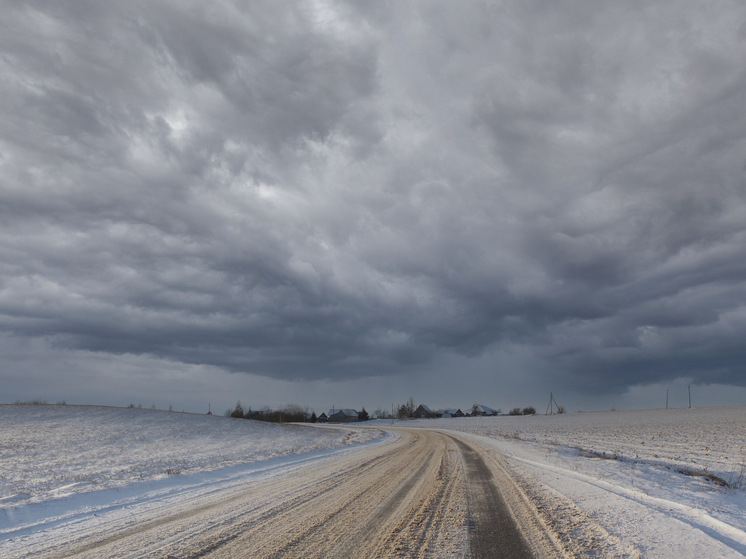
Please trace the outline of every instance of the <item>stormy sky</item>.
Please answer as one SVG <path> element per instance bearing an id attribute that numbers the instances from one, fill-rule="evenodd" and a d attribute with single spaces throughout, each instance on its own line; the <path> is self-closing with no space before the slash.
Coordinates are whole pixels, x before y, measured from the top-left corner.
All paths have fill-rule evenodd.
<path id="1" fill-rule="evenodd" d="M 292 401 L 315 408 L 388 406 L 412 396 L 435 407 L 541 405 L 552 391 L 575 408 L 663 406 L 665 388 L 691 385 L 711 403 L 746 403 L 746 5 L 741 1 L 407 1 L 131 1 L 3 1 L 0 28 L 0 372 L 4 402 L 37 398 L 81 403 L 142 404 L 201 410 L 204 402 L 279 405 Z"/>

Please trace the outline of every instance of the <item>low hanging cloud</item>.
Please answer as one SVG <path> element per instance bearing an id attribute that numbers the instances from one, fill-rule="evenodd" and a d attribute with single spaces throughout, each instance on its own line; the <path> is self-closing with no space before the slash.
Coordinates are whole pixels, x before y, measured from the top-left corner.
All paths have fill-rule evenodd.
<path id="1" fill-rule="evenodd" d="M 600 393 L 684 376 L 700 383 L 746 385 L 746 183 L 746 6 L 736 1 L 706 7 L 698 2 L 520 2 L 284 2 L 172 2 L 162 0 L 121 4 L 37 2 L 5 3 L 0 33 L 0 329 L 15 336 L 45 339 L 59 348 L 146 355 L 284 379 L 349 379 L 422 370 L 446 355 L 474 356 L 516 346 L 539 357 L 571 386 Z"/>

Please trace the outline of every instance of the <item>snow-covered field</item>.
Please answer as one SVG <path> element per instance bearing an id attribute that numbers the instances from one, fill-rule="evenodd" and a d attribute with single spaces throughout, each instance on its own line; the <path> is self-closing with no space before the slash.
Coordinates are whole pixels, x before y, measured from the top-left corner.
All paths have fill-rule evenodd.
<path id="1" fill-rule="evenodd" d="M 566 456 L 596 457 L 662 466 L 670 470 L 711 475 L 733 488 L 746 487 L 746 407 L 732 407 L 579 413 L 548 416 L 502 416 L 494 418 L 458 418 L 418 422 L 423 426 L 445 428 L 505 439 L 535 443 L 563 452 Z"/>
<path id="2" fill-rule="evenodd" d="M 135 482 L 215 470 L 220 468 L 361 442 L 381 436 L 381 432 L 353 428 L 325 429 L 294 425 L 281 425 L 215 416 L 151 410 L 90 406 L 39 405 L 0 405 L 0 509 L 58 498 L 70 494 L 122 487 Z"/>
<path id="3" fill-rule="evenodd" d="M 545 498 L 549 506 L 567 509 L 567 501 L 573 502 L 571 515 L 583 523 L 583 518 L 598 522 L 618 553 L 634 557 L 743 557 L 746 553 L 746 407 L 601 412 L 543 416 L 503 416 L 491 418 L 459 418 L 406 422 L 412 426 L 469 432 L 509 457 L 526 479 L 541 482 L 543 489 L 537 489 L 537 494 Z"/>

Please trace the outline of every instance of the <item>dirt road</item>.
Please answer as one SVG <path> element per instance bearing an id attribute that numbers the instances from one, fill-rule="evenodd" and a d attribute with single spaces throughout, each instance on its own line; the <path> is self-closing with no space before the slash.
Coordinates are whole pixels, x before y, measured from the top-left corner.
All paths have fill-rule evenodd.
<path id="1" fill-rule="evenodd" d="M 249 480 L 234 487 L 183 494 L 178 502 L 132 510 L 132 517 L 113 520 L 84 518 L 65 527 L 66 539 L 55 538 L 49 547 L 30 546 L 26 556 L 91 558 L 112 557 L 178 558 L 383 557 L 559 557 L 565 556 L 543 527 L 536 513 L 495 456 L 484 453 L 477 444 L 456 435 L 418 429 L 398 429 L 387 444 L 374 445 L 337 457 L 314 460 L 265 479 Z"/>

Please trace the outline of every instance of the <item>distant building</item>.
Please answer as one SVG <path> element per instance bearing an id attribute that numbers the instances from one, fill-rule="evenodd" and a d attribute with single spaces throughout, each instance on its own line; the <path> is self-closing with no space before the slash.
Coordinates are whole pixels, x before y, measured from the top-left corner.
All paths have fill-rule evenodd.
<path id="1" fill-rule="evenodd" d="M 353 409 L 341 409 L 337 411 L 330 410 L 328 417 L 328 422 L 335 423 L 339 423 L 358 422 L 359 420 L 358 412 Z"/>
<path id="2" fill-rule="evenodd" d="M 317 418 L 317 423 L 327 423 L 328 421 L 328 415 L 327 417 L 326 413 L 322 412 Z"/>
<path id="3" fill-rule="evenodd" d="M 435 413 L 427 406 L 422 404 L 413 412 L 413 417 L 418 418 L 435 418 Z"/>
<path id="4" fill-rule="evenodd" d="M 455 417 L 464 417 L 464 413 L 460 409 L 454 408 L 448 409 L 441 409 L 437 410 L 436 415 L 438 417 L 446 418 Z"/>
<path id="5" fill-rule="evenodd" d="M 472 416 L 495 416 L 499 415 L 499 411 L 484 405 L 478 405 L 474 411 L 473 409 Z"/>

